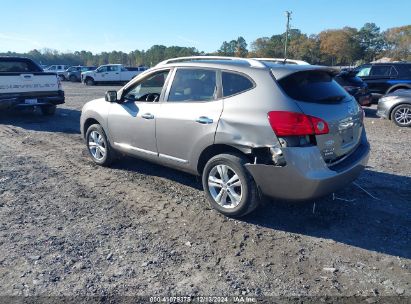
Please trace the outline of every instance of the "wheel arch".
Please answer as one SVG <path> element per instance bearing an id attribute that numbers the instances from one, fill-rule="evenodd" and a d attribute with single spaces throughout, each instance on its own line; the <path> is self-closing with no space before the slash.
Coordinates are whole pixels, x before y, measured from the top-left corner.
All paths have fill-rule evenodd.
<path id="1" fill-rule="evenodd" d="M 95 124 L 99 124 L 103 129 L 104 131 L 103 125 L 96 119 L 93 117 L 89 117 L 91 118 L 87 118 L 83 124 L 83 138 L 85 139 L 87 131 L 91 125 Z"/>
<path id="2" fill-rule="evenodd" d="M 210 146 L 209 146 L 202 151 L 198 159 L 197 166 L 197 173 L 201 176 L 207 162 L 213 157 L 219 154 L 224 154 L 228 153 L 231 154 L 235 154 L 244 156 L 250 160 L 251 162 L 252 160 L 251 149 L 247 148 L 240 148 L 229 145 L 223 144 L 214 144 Z"/>
<path id="3" fill-rule="evenodd" d="M 386 94 L 391 93 L 396 90 L 403 89 L 411 89 L 411 84 L 401 83 L 402 84 L 397 84 L 392 86 L 387 90 Z"/>

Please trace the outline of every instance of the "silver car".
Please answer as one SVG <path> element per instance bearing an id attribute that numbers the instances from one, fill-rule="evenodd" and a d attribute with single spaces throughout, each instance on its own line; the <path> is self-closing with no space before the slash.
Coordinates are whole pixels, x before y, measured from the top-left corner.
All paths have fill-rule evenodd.
<path id="1" fill-rule="evenodd" d="M 398 90 L 394 92 L 388 94 L 381 98 L 378 103 L 377 114 L 379 117 L 391 120 L 399 127 L 411 127 L 411 89 L 408 90 Z"/>
<path id="2" fill-rule="evenodd" d="M 97 164 L 107 166 L 119 155 L 127 154 L 201 176 L 205 193 L 212 207 L 226 215 L 239 217 L 253 211 L 259 204 L 263 196 L 292 201 L 310 200 L 327 195 L 343 187 L 357 178 L 367 164 L 369 153 L 369 146 L 363 124 L 363 111 L 356 101 L 333 80 L 334 70 L 321 66 L 277 64 L 267 61 L 226 57 L 187 57 L 168 60 L 141 74 L 118 91 L 107 91 L 105 98 L 91 101 L 84 106 L 81 117 L 81 131 L 92 159 Z"/>

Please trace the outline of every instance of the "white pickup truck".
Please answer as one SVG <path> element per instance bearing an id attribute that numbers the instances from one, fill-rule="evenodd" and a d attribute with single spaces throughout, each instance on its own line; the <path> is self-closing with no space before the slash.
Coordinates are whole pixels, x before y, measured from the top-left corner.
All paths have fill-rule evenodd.
<path id="1" fill-rule="evenodd" d="M 84 84 L 89 85 L 94 85 L 98 83 L 125 83 L 129 81 L 147 69 L 146 67 L 137 67 L 133 68 L 129 67 L 125 67 L 120 64 L 110 64 L 108 65 L 103 65 L 93 71 L 86 71 L 81 74 L 81 79 Z"/>
<path id="2" fill-rule="evenodd" d="M 0 110 L 4 110 L 8 109 L 33 107 L 40 108 L 44 115 L 53 115 L 56 109 L 56 105 L 63 104 L 65 99 L 59 78 L 56 73 L 45 72 L 38 65 L 28 58 L 14 57 L 0 57 Z"/>

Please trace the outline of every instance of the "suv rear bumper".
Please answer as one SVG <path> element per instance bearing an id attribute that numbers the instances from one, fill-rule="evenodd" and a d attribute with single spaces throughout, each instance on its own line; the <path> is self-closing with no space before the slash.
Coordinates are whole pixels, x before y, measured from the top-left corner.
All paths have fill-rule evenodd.
<path id="1" fill-rule="evenodd" d="M 257 185 L 264 194 L 270 197 L 283 200 L 298 201 L 305 201 L 314 199 L 328 195 L 342 188 L 356 179 L 365 168 L 368 162 L 370 149 L 365 133 L 363 133 L 362 141 L 355 152 L 341 162 L 334 166 L 328 167 L 323 160 L 320 152 L 317 147 L 286 148 L 282 150 L 287 163 L 284 167 L 279 167 L 271 165 L 248 164 L 246 167 L 253 177 Z"/>
<path id="2" fill-rule="evenodd" d="M 54 105 L 65 104 L 65 98 L 64 91 L 60 90 L 55 92 L 36 92 L 20 94 L 0 94 L 0 109 L 17 108 L 39 106 Z M 27 103 L 26 100 L 36 100 L 36 103 Z"/>

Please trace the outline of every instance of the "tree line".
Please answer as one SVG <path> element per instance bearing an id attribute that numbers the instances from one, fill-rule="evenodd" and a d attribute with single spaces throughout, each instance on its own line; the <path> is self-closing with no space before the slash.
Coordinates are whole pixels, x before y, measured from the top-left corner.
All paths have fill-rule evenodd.
<path id="1" fill-rule="evenodd" d="M 316 35 L 308 35 L 303 33 L 298 29 L 292 29 L 289 34 L 288 58 L 304 60 L 312 64 L 333 65 L 357 65 L 365 62 L 369 62 L 384 57 L 389 57 L 395 60 L 411 60 L 411 25 L 392 28 L 382 32 L 375 23 L 366 23 L 362 28 L 358 29 L 350 27 L 345 27 L 341 29 L 333 29 L 325 30 Z M 216 55 L 246 57 L 267 57 L 284 58 L 284 53 L 285 33 L 266 37 L 261 37 L 252 42 L 250 48 L 243 37 L 223 42 L 221 46 L 215 53 L 204 53 L 193 47 L 187 47 L 155 45 L 147 50 L 137 50 L 127 53 L 120 51 L 104 52 L 97 54 L 88 51 L 60 52 L 51 49 L 33 50 L 24 54 L 12 52 L 0 53 L 1 56 L 25 56 L 43 65 L 59 64 L 97 66 L 110 63 L 119 63 L 129 66 L 152 66 L 163 60 L 176 57 L 203 55 Z"/>

